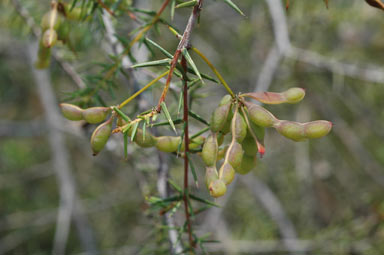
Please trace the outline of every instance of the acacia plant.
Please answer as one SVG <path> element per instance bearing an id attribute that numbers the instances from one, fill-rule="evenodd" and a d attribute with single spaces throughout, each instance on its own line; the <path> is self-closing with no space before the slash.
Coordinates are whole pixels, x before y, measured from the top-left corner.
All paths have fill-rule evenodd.
<path id="1" fill-rule="evenodd" d="M 97 125 L 90 139 L 90 145 L 95 156 L 101 152 L 112 135 L 122 133 L 125 155 L 131 141 L 143 148 L 155 147 L 159 151 L 166 152 L 181 158 L 184 162 L 184 181 L 182 189 L 174 182 L 170 181 L 176 195 L 163 199 L 153 197 L 147 200 L 152 206 L 163 212 L 173 210 L 180 202 L 184 204 L 185 224 L 179 228 L 180 234 L 187 233 L 188 241 L 183 244 L 185 251 L 193 251 L 198 244 L 202 249 L 207 237 L 198 237 L 193 231 L 193 218 L 200 210 L 192 208 L 192 200 L 202 204 L 215 206 L 214 202 L 201 198 L 189 191 L 188 173 L 191 172 L 195 182 L 203 172 L 195 168 L 191 158 L 192 153 L 200 156 L 205 164 L 205 181 L 206 191 L 214 198 L 224 196 L 228 185 L 234 180 L 236 174 L 244 175 L 254 169 L 266 150 L 264 135 L 266 128 L 273 128 L 284 137 L 298 142 L 323 137 L 330 132 L 332 125 L 329 121 L 319 120 L 303 123 L 279 119 L 259 104 L 294 104 L 299 102 L 305 97 L 305 90 L 295 87 L 283 92 L 255 92 L 237 93 L 205 55 L 191 43 L 194 28 L 203 13 L 203 0 L 180 1 L 176 0 L 165 0 L 157 11 L 135 8 L 131 1 L 93 0 L 74 0 L 70 1 L 52 1 L 49 10 L 41 19 L 41 31 L 38 55 L 37 68 L 49 67 L 52 51 L 57 43 L 72 50 L 71 27 L 78 23 L 99 21 L 100 14 L 115 18 L 128 16 L 132 22 L 137 23 L 138 27 L 127 36 L 114 35 L 124 49 L 116 55 L 111 57 L 110 62 L 102 64 L 102 73 L 86 81 L 86 88 L 76 92 L 65 102 L 60 105 L 64 117 L 72 121 L 80 121 Z M 123 101 L 107 105 L 99 94 L 104 90 L 113 91 L 114 86 L 119 86 L 117 77 L 127 75 L 134 70 L 148 68 L 156 74 L 154 79 L 135 91 Z M 229 93 L 221 99 L 216 109 L 205 109 L 212 111 L 211 118 L 207 120 L 191 108 L 191 93 L 195 93 L 208 82 L 221 86 Z M 166 80 L 159 98 L 151 107 L 140 112 L 131 107 L 129 111 L 125 108 L 163 78 Z M 162 36 L 176 37 L 179 41 L 178 46 L 170 53 L 161 43 L 153 41 L 149 32 L 161 26 L 167 27 L 169 33 Z M 181 8 L 187 8 L 191 11 L 185 30 L 180 33 L 173 24 L 174 12 Z M 160 59 L 155 57 L 149 61 L 138 63 L 132 54 L 133 46 L 146 47 L 154 56 L 165 55 Z M 155 135 L 153 130 L 159 126 L 168 126 L 175 132 L 175 136 Z M 189 127 L 190 117 L 207 126 L 192 135 Z M 201 72 L 201 68 L 194 63 L 198 57 L 211 69 L 214 76 Z M 169 91 L 177 92 L 177 107 L 169 107 L 171 103 L 167 96 Z M 221 1 L 232 8 L 240 15 L 245 15 L 232 0 Z M 124 68 L 122 63 L 127 58 L 131 64 L 128 68 Z M 169 8 L 170 18 L 165 17 L 164 12 Z M 199 26 L 205 26 L 204 21 Z M 173 80 L 174 86 L 170 87 Z"/>

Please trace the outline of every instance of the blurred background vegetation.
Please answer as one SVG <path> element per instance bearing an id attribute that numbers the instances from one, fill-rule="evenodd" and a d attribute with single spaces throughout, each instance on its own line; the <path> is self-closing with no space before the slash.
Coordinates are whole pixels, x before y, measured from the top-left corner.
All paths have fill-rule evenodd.
<path id="1" fill-rule="evenodd" d="M 266 136 L 266 154 L 252 173 L 238 178 L 224 197 L 216 200 L 223 207 L 208 209 L 193 220 L 195 230 L 200 236 L 210 232 L 209 238 L 221 242 L 205 244 L 206 250 L 213 254 L 384 254 L 384 203 L 383 199 L 384 177 L 384 88 L 384 61 L 382 57 L 384 49 L 384 12 L 373 8 L 361 0 L 330 0 L 328 10 L 323 1 L 291 1 L 289 10 L 285 11 L 285 1 L 275 0 L 257 1 L 251 0 L 233 1 L 245 12 L 245 19 L 222 1 L 205 0 L 199 26 L 194 29 L 192 43 L 207 55 L 236 93 L 260 90 L 283 91 L 291 87 L 304 87 L 308 95 L 299 105 L 266 106 L 280 118 L 302 121 L 325 119 L 334 122 L 334 130 L 326 138 L 297 143 L 285 139 L 270 129 Z M 52 254 L 60 202 L 63 198 L 60 192 L 62 185 L 52 142 L 52 128 L 65 138 L 63 145 L 70 183 L 75 187 L 76 201 L 64 254 L 170 254 L 167 230 L 162 223 L 162 215 L 148 205 L 147 197 L 158 196 L 157 181 L 160 164 L 165 164 L 172 180 L 182 185 L 182 159 L 169 155 L 160 155 L 153 149 L 144 149 L 130 144 L 128 159 L 124 160 L 123 138 L 118 134 L 107 144 L 107 148 L 96 157 L 92 157 L 89 140 L 93 127 L 68 121 L 60 118 L 57 123 L 46 123 L 47 107 L 43 103 L 43 90 L 38 87 L 31 60 L 36 51 L 33 47 L 36 41 L 19 8 L 23 7 L 37 24 L 50 8 L 50 1 L 0 0 L 0 254 Z M 78 86 L 62 67 L 62 63 L 69 63 L 89 89 L 98 86 L 103 68 L 112 63 L 110 43 L 106 34 L 102 8 L 98 8 L 91 17 L 83 22 L 71 22 L 71 46 L 58 45 L 55 50 L 58 61 L 53 60 L 48 70 L 56 102 L 75 102 L 83 106 L 118 104 L 160 72 L 157 68 L 133 71 L 137 81 L 132 82 L 132 71 L 118 75 L 91 97 L 85 89 Z M 207 119 L 225 92 L 224 88 L 208 81 L 193 93 L 193 110 Z M 178 42 L 165 26 L 159 24 L 146 35 L 173 54 Z M 130 39 L 138 25 L 124 11 L 110 19 L 119 37 Z M 155 88 L 130 104 L 126 111 L 132 117 L 140 109 L 148 109 L 156 104 L 162 87 L 160 82 Z M 143 47 L 134 47 L 131 59 L 142 61 L 162 58 L 158 51 L 153 54 Z M 191 8 L 176 10 L 173 25 L 183 32 Z M 132 1 L 134 7 L 157 11 L 162 1 Z M 204 176 L 204 166 L 199 157 L 192 157 L 200 182 Z M 210 200 L 204 185 L 196 188 L 191 177 L 191 191 Z M 192 54 L 200 71 L 213 75 L 204 63 Z M 177 102 L 170 93 L 167 104 L 172 112 L 176 112 Z M 176 225 L 183 225 L 184 216 L 181 210 L 173 215 Z M 192 134 L 205 126 L 191 120 Z M 171 22 L 169 8 L 161 15 L 164 20 Z M 161 127 L 156 131 L 162 134 L 172 134 L 170 129 Z M 112 6 L 114 1 L 103 1 Z"/>

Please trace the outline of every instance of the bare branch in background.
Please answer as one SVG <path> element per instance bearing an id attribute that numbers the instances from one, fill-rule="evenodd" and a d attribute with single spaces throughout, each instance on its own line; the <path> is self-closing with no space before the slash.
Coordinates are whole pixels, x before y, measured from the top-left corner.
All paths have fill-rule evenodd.
<path id="1" fill-rule="evenodd" d="M 28 54 L 33 75 L 45 113 L 46 119 L 46 124 L 48 128 L 48 138 L 52 153 L 54 168 L 60 188 L 60 207 L 57 218 L 57 226 L 54 240 L 53 253 L 56 254 L 65 254 L 66 245 L 69 233 L 72 215 L 79 217 L 81 206 L 79 205 L 75 206 L 77 198 L 75 187 L 75 182 L 70 169 L 69 162 L 69 154 L 65 146 L 64 138 L 61 132 L 54 127 L 63 121 L 61 120 L 57 104 L 52 87 L 49 74 L 47 70 L 38 70 L 34 68 L 33 64 L 36 60 L 37 44 L 37 40 L 33 45 L 29 45 L 28 50 Z M 92 238 L 87 237 L 87 242 L 83 242 L 84 247 L 91 253 L 94 254 L 96 249 Z M 82 237 L 82 233 L 91 233 L 91 230 L 85 230 L 80 232 L 80 237 Z M 86 222 L 81 221 L 82 227 L 89 227 Z M 91 240 L 93 243 L 87 243 Z M 75 213 L 73 209 L 77 209 Z"/>
<path id="2" fill-rule="evenodd" d="M 368 69 L 355 64 L 349 64 L 338 61 L 332 58 L 328 58 L 310 50 L 302 49 L 292 46 L 289 37 L 287 18 L 283 6 L 282 1 L 278 0 L 266 0 L 271 16 L 274 33 L 276 42 L 279 49 L 282 54 L 287 57 L 310 64 L 316 67 L 325 69 L 338 74 L 366 81 L 380 83 L 384 83 L 384 71 L 382 68 L 375 66 L 370 66 Z"/>
<path id="3" fill-rule="evenodd" d="M 286 249 L 292 253 L 296 252 L 299 248 L 296 246 L 297 234 L 294 225 L 288 217 L 281 204 L 279 200 L 267 185 L 257 178 L 251 175 L 250 175 L 239 178 L 246 186 L 251 193 L 257 198 L 268 213 L 272 219 L 277 225 L 280 233 L 282 237 L 282 241 L 286 247 Z"/>

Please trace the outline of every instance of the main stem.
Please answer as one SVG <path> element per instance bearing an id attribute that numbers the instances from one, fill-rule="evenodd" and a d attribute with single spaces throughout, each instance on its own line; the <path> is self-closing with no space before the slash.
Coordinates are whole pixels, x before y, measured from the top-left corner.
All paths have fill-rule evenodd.
<path id="1" fill-rule="evenodd" d="M 187 69 L 187 65 L 186 60 L 183 55 L 181 62 L 181 64 L 184 70 L 183 78 L 184 82 L 183 95 L 183 107 L 184 111 L 183 115 L 184 125 L 184 141 L 185 145 L 184 160 L 184 192 L 183 196 L 187 226 L 189 241 L 191 249 L 195 248 L 194 247 L 194 243 L 192 237 L 192 230 L 189 212 L 188 201 L 189 201 L 188 182 L 188 171 L 189 161 L 188 157 L 189 149 L 189 135 L 188 116 L 189 112 L 188 105 L 188 93 L 187 74 L 186 76 Z"/>

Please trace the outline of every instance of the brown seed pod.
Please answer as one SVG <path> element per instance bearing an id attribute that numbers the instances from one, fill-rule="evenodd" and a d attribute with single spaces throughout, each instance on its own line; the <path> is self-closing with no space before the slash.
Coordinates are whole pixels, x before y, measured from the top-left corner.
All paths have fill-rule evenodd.
<path id="1" fill-rule="evenodd" d="M 252 156 L 244 155 L 242 159 L 241 165 L 237 170 L 236 168 L 236 172 L 243 175 L 248 173 L 257 166 L 256 165 L 257 160 L 256 156 Z"/>
<path id="2" fill-rule="evenodd" d="M 209 189 L 210 184 L 219 178 L 218 175 L 217 171 L 215 166 L 211 167 L 206 167 L 205 180 L 206 187 Z"/>
<path id="3" fill-rule="evenodd" d="M 271 127 L 278 121 L 274 115 L 264 108 L 258 105 L 246 102 L 245 103 L 245 104 L 248 110 L 248 114 L 251 121 L 255 124 L 261 127 Z"/>
<path id="4" fill-rule="evenodd" d="M 236 112 L 232 120 L 234 127 L 234 132 L 232 132 L 232 136 L 234 136 L 237 142 L 241 143 L 244 139 L 247 133 L 247 125 L 242 115 L 238 112 Z"/>
<path id="5" fill-rule="evenodd" d="M 170 152 L 168 153 L 176 152 L 180 143 L 180 137 L 168 136 L 161 136 L 156 138 L 155 137 L 156 143 L 156 145 L 155 145 L 158 150 L 165 152 Z"/>
<path id="6" fill-rule="evenodd" d="M 84 109 L 83 113 L 83 117 L 85 121 L 91 124 L 96 124 L 101 122 L 104 121 L 108 114 L 110 113 L 111 109 L 107 107 L 92 107 L 90 108 Z"/>
<path id="7" fill-rule="evenodd" d="M 318 121 L 307 122 L 309 123 L 304 123 L 304 133 L 306 137 L 310 139 L 323 137 L 324 136 L 328 134 L 332 128 L 332 123 L 328 121 L 322 120 L 316 120 Z"/>
<path id="8" fill-rule="evenodd" d="M 238 142 L 234 141 L 230 146 L 228 149 L 226 157 L 226 159 L 232 166 L 235 170 L 241 166 L 241 163 L 243 155 L 243 150 L 241 146 Z"/>
<path id="9" fill-rule="evenodd" d="M 103 149 L 109 138 L 112 130 L 112 119 L 109 119 L 109 120 L 99 125 L 94 131 L 91 137 L 91 145 L 93 152 L 94 157 L 96 155 Z"/>
<path id="10" fill-rule="evenodd" d="M 218 151 L 218 148 L 217 137 L 216 133 L 212 133 L 212 134 L 208 136 L 204 144 L 201 154 L 201 156 L 204 162 L 207 166 L 214 166 L 216 163 Z"/>
<path id="11" fill-rule="evenodd" d="M 84 110 L 79 107 L 75 105 L 66 103 L 62 103 L 58 106 L 60 106 L 63 116 L 69 120 L 76 121 L 82 120 L 83 118 L 82 113 L 83 111 Z"/>
<path id="12" fill-rule="evenodd" d="M 145 136 L 143 130 L 138 128 L 135 135 L 134 139 L 133 139 L 136 144 L 141 147 L 146 148 L 152 147 L 156 145 L 157 141 L 156 140 L 152 134 L 149 133 L 151 132 L 146 131 Z"/>
<path id="13" fill-rule="evenodd" d="M 56 30 L 52 29 L 47 29 L 43 34 L 41 41 L 42 45 L 47 48 L 50 48 L 56 44 L 58 36 Z"/>
<path id="14" fill-rule="evenodd" d="M 226 185 L 229 185 L 233 180 L 235 176 L 235 171 L 231 164 L 227 162 L 225 162 L 221 167 L 219 171 L 220 175 L 220 179 L 223 180 Z"/>
<path id="15" fill-rule="evenodd" d="M 212 182 L 211 183 L 209 187 L 210 194 L 211 196 L 216 198 L 222 196 L 226 193 L 226 186 L 224 182 L 225 181 L 220 180 L 216 180 Z"/>
<path id="16" fill-rule="evenodd" d="M 258 150 L 257 144 L 254 138 L 248 133 L 247 134 L 247 135 L 243 141 L 242 141 L 241 145 L 244 151 L 244 154 L 250 156 L 254 156 L 257 154 Z"/>
<path id="17" fill-rule="evenodd" d="M 282 120 L 275 125 L 276 130 L 282 135 L 294 141 L 303 141 L 307 138 L 305 133 L 305 129 L 303 124 L 298 122 Z"/>

